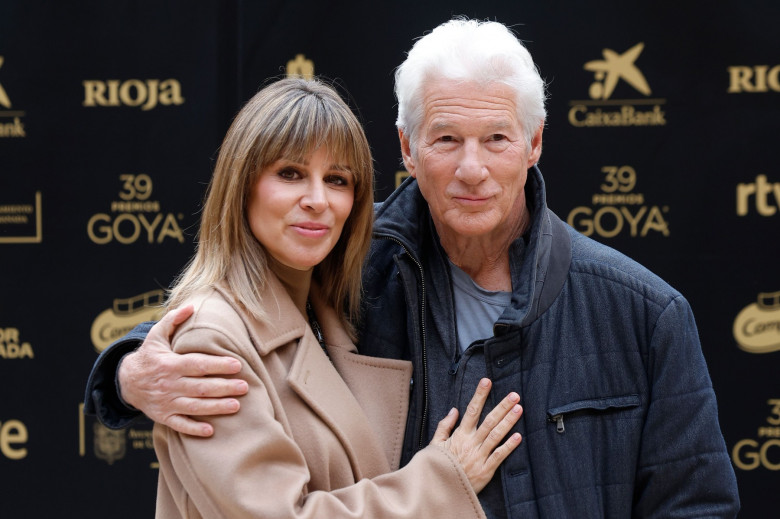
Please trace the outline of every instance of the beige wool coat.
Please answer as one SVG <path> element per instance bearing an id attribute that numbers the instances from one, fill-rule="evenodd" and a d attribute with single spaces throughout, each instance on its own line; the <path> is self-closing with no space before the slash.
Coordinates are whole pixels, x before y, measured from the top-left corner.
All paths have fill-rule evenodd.
<path id="1" fill-rule="evenodd" d="M 407 412 L 411 367 L 407 361 L 359 356 L 333 310 L 313 298 L 314 309 L 324 332 L 330 360 L 277 278 L 271 275 L 262 296 L 269 318 L 267 323 L 258 322 L 237 306 L 223 286 L 212 289 L 191 301 L 195 306 L 195 314 L 177 329 L 172 345 L 176 352 L 199 352 L 233 356 L 243 362 L 239 377 L 249 382 L 248 394 L 240 398 L 241 407 L 236 415 L 208 417 L 215 430 L 212 438 L 200 438 L 179 434 L 160 424 L 154 426 L 154 445 L 160 465 L 157 501 L 157 518 L 485 518 L 479 502 L 457 460 L 443 448 L 428 445 L 403 468 L 398 470 Z"/>

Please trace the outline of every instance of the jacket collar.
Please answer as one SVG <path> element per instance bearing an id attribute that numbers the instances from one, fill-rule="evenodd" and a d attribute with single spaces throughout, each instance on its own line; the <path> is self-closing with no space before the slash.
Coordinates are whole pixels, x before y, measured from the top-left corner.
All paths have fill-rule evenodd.
<path id="1" fill-rule="evenodd" d="M 513 251 L 525 249 L 522 262 L 513 262 L 511 268 L 513 291 L 512 303 L 497 324 L 501 326 L 526 326 L 538 318 L 555 300 L 567 278 L 571 257 L 571 243 L 567 228 L 547 206 L 544 180 L 538 166 L 528 169 L 526 197 L 531 215 L 531 226 L 526 234 L 528 244 L 519 243 L 525 238 L 519 238 L 510 246 Z M 427 203 L 422 196 L 416 181 L 410 177 L 382 203 L 376 205 L 374 232 L 374 238 L 388 238 L 398 242 L 418 263 L 425 244 L 431 233 L 435 234 L 435 227 L 430 224 L 431 217 Z"/>

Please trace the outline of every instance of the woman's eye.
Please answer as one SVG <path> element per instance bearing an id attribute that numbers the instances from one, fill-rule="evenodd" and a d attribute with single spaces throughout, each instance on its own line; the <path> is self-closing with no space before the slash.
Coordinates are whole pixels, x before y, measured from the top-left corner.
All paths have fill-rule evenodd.
<path id="1" fill-rule="evenodd" d="M 347 175 L 337 174 L 339 175 L 331 175 L 327 177 L 326 182 L 339 186 L 350 186 L 350 177 Z"/>
<path id="2" fill-rule="evenodd" d="M 300 177 L 299 172 L 293 168 L 286 167 L 282 169 L 277 173 L 279 177 L 288 180 L 293 180 Z"/>
<path id="3" fill-rule="evenodd" d="M 491 140 L 494 141 L 501 141 L 506 139 L 506 136 L 502 134 L 494 134 L 491 136 Z"/>
<path id="4" fill-rule="evenodd" d="M 439 138 L 440 141 L 447 142 L 451 142 L 453 141 L 453 137 L 449 135 L 444 135 Z"/>

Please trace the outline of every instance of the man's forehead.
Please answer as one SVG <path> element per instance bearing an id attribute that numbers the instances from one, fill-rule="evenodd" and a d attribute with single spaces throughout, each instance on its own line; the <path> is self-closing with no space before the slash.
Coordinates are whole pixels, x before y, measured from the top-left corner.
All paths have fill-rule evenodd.
<path id="1" fill-rule="evenodd" d="M 512 114 L 516 114 L 517 109 L 515 92 L 507 85 L 495 82 L 485 84 L 473 81 L 435 80 L 427 83 L 423 93 L 422 101 L 424 113 L 433 117 L 448 115 L 483 116 L 495 118 L 512 118 Z"/>

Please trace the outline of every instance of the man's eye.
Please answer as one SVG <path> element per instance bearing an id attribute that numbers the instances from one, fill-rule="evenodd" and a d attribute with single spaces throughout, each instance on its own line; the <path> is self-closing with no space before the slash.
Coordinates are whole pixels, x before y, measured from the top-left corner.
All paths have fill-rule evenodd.
<path id="1" fill-rule="evenodd" d="M 494 141 L 501 141 L 506 139 L 506 136 L 502 134 L 495 134 L 491 135 L 491 140 Z"/>
<path id="2" fill-rule="evenodd" d="M 451 142 L 453 141 L 453 137 L 449 135 L 446 135 L 439 137 L 439 140 L 445 142 Z"/>

